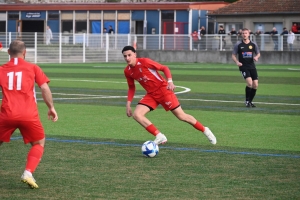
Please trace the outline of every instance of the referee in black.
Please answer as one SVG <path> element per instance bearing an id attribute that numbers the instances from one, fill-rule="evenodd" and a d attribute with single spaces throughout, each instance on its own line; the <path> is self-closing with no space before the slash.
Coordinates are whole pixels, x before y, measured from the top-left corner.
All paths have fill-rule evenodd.
<path id="1" fill-rule="evenodd" d="M 249 38 L 250 33 L 248 28 L 243 28 L 242 31 L 242 41 L 238 41 L 235 45 L 232 54 L 232 58 L 233 60 L 239 68 L 240 72 L 244 78 L 246 82 L 245 94 L 246 98 L 245 103 L 247 108 L 248 107 L 256 107 L 252 102 L 256 94 L 256 93 L 258 86 L 258 75 L 254 61 L 258 61 L 258 60 L 260 56 L 260 52 L 258 47 L 256 43 L 251 41 Z M 238 55 L 238 60 L 236 56 L 236 55 Z"/>

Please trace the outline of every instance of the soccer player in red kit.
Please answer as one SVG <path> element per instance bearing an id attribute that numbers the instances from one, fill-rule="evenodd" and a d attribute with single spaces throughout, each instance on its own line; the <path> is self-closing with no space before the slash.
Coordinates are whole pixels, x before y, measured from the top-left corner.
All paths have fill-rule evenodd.
<path id="1" fill-rule="evenodd" d="M 24 42 L 15 39 L 10 45 L 8 51 L 11 58 L 10 61 L 0 67 L 0 86 L 2 89 L 2 102 L 0 116 L 0 145 L 4 142 L 9 142 L 12 134 L 17 129 L 19 129 L 25 144 L 30 143 L 32 146 L 28 153 L 27 160 L 24 172 L 21 177 L 21 181 L 29 185 L 33 189 L 38 187 L 35 180 L 32 175 L 41 160 L 44 151 L 45 139 L 44 129 L 39 118 L 36 100 L 35 83 L 40 87 L 43 99 L 48 108 L 48 119 L 50 119 L 54 122 L 58 120 L 58 116 L 54 107 L 51 90 L 48 85 L 49 80 L 39 66 L 25 61 L 26 48 Z"/>
<path id="2" fill-rule="evenodd" d="M 131 46 L 125 46 L 122 51 L 123 56 L 128 66 L 123 70 L 129 87 L 126 108 L 127 117 L 132 117 L 150 133 L 157 137 L 154 141 L 157 145 L 167 143 L 167 137 L 159 131 L 145 116 L 149 112 L 156 109 L 159 104 L 163 106 L 166 111 L 170 111 L 180 120 L 189 123 L 196 129 L 202 132 L 212 144 L 216 144 L 216 138 L 209 128 L 204 126 L 192 116 L 184 112 L 174 92 L 175 86 L 173 83 L 171 73 L 168 67 L 160 64 L 148 58 L 136 58 L 136 50 Z M 138 104 L 132 114 L 131 103 L 135 93 L 135 80 L 139 82 L 142 87 L 146 90 L 146 94 L 138 103 Z M 162 71 L 167 79 L 166 81 L 157 71 Z"/>

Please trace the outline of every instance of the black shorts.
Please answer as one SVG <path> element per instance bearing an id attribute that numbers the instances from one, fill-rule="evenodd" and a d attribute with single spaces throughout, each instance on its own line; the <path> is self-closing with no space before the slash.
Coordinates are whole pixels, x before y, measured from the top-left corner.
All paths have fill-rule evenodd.
<path id="1" fill-rule="evenodd" d="M 258 74 L 256 68 L 249 69 L 247 68 L 240 68 L 240 72 L 245 80 L 246 78 L 250 77 L 253 79 L 251 80 L 258 80 Z"/>

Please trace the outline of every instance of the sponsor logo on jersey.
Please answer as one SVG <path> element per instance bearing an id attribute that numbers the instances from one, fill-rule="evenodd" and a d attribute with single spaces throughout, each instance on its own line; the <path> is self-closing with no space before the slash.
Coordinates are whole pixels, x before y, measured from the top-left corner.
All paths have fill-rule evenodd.
<path id="1" fill-rule="evenodd" d="M 252 58 L 252 52 L 242 52 L 243 59 L 244 58 Z"/>
<path id="2" fill-rule="evenodd" d="M 137 79 L 137 81 L 142 82 L 148 82 L 146 81 L 151 80 L 145 75 L 142 77 Z"/>
<path id="3" fill-rule="evenodd" d="M 143 69 L 139 68 L 139 71 L 142 72 L 142 70 Z"/>
<path id="4" fill-rule="evenodd" d="M 137 65 L 141 65 L 141 63 L 139 62 L 137 62 Z"/>

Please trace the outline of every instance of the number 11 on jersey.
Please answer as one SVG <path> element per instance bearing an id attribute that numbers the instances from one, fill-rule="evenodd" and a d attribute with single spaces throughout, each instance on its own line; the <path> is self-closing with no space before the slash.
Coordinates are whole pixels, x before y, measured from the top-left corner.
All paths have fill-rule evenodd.
<path id="1" fill-rule="evenodd" d="M 7 72 L 8 80 L 8 90 L 13 90 L 14 76 L 18 77 L 17 78 L 16 90 L 21 90 L 22 74 L 22 72 L 9 72 L 8 74 Z"/>

